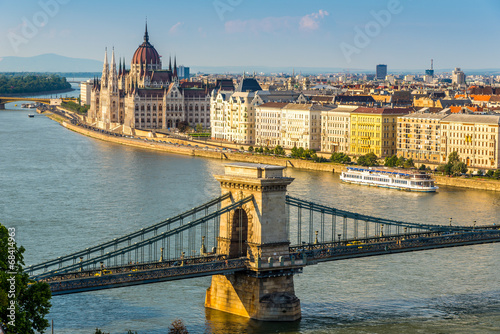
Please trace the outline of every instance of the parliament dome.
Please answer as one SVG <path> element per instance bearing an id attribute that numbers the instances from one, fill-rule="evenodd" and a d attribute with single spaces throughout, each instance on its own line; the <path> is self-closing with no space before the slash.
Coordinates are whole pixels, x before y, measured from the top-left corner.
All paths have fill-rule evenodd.
<path id="1" fill-rule="evenodd" d="M 149 38 L 147 28 L 147 24 L 144 37 L 144 41 L 136 50 L 132 59 L 132 64 L 147 64 L 147 65 L 151 64 L 160 65 L 161 61 L 160 56 L 154 46 L 149 43 Z"/>

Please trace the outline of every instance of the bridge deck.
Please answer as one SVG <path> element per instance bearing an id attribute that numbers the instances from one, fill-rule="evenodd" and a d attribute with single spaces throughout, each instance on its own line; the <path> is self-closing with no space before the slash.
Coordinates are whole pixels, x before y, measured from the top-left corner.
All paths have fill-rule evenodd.
<path id="1" fill-rule="evenodd" d="M 101 270 L 95 270 L 71 272 L 52 276 L 41 280 L 49 284 L 54 295 L 66 294 L 152 283 L 231 273 L 239 271 L 247 271 L 250 275 L 257 270 L 259 276 L 267 271 L 271 275 L 287 275 L 300 272 L 305 265 L 312 265 L 322 262 L 391 254 L 414 251 L 488 243 L 500 242 L 500 231 L 492 227 L 491 231 L 482 231 L 464 233 L 432 232 L 409 234 L 318 244 L 307 244 L 290 247 L 290 257 L 282 262 L 272 263 L 262 260 L 257 264 L 250 264 L 247 258 L 226 259 L 219 255 L 210 255 L 202 257 L 181 259 L 164 262 L 159 262 L 140 264 L 131 264 L 126 266 L 105 268 Z"/>

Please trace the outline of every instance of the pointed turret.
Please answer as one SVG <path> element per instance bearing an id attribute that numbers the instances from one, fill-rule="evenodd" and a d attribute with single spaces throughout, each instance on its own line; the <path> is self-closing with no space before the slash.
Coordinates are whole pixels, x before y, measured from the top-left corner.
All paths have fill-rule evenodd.
<path id="1" fill-rule="evenodd" d="M 177 69 L 176 60 L 176 56 L 174 56 L 174 63 L 173 67 L 174 66 L 173 70 L 173 74 L 174 78 L 177 78 Z"/>
<path id="2" fill-rule="evenodd" d="M 109 73 L 109 67 L 107 53 L 107 47 L 105 48 L 105 52 L 103 68 L 101 79 L 101 82 L 103 86 L 107 86 L 108 77 Z"/>
<path id="3" fill-rule="evenodd" d="M 114 48 L 113 46 L 112 53 L 110 66 L 109 73 L 109 77 L 108 79 L 110 88 L 111 87 L 113 87 L 113 91 L 114 90 L 118 88 L 117 72 L 115 58 Z"/>
<path id="4" fill-rule="evenodd" d="M 149 37 L 147 27 L 147 18 L 146 20 L 145 29 L 144 42 L 147 43 L 149 42 Z"/>
<path id="5" fill-rule="evenodd" d="M 169 71 L 172 72 L 172 67 L 171 56 L 169 56 Z"/>

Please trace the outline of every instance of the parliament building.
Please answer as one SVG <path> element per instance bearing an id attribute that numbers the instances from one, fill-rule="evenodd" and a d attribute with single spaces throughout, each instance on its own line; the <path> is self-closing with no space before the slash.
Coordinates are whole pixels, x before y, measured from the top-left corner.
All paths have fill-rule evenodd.
<path id="1" fill-rule="evenodd" d="M 194 127 L 200 124 L 205 128 L 210 128 L 210 89 L 214 88 L 200 82 L 191 82 L 179 79 L 176 57 L 173 62 L 169 59 L 168 69 L 163 69 L 160 55 L 150 42 L 146 24 L 143 43 L 137 48 L 132 58 L 130 69 L 126 69 L 124 60 L 119 59 L 118 71 L 113 48 L 110 64 L 108 61 L 107 50 L 105 54 L 102 75 L 100 79 L 94 79 L 90 102 L 90 107 L 86 120 L 90 125 L 107 130 L 120 130 L 125 133 L 132 133 L 134 129 L 172 129 L 177 128 L 182 124 Z"/>

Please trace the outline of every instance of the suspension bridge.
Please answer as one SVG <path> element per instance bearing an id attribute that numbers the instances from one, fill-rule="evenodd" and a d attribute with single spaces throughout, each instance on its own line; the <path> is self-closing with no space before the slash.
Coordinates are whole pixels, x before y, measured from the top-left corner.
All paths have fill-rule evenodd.
<path id="1" fill-rule="evenodd" d="M 0 97 L 0 109 L 5 109 L 5 103 L 24 101 L 38 102 L 39 103 L 50 104 L 52 99 L 48 98 L 30 97 Z M 65 102 L 72 101 L 76 101 L 75 98 L 63 98 L 61 99 Z"/>
<path id="2" fill-rule="evenodd" d="M 322 262 L 398 253 L 496 242 L 500 242 L 500 231 L 497 225 L 460 226 L 444 225 L 433 222 L 426 224 L 400 221 L 355 213 L 287 195 L 286 188 L 294 179 L 281 176 L 283 167 L 240 163 L 225 165 L 225 175 L 216 176 L 222 187 L 221 196 L 178 215 L 137 231 L 94 246 L 25 268 L 33 279 L 49 283 L 53 295 L 58 295 L 207 276 L 212 276 L 212 285 L 207 291 L 205 306 L 260 320 L 294 320 L 300 318 L 300 302 L 293 291 L 293 275 L 302 272 L 304 267 Z"/>

